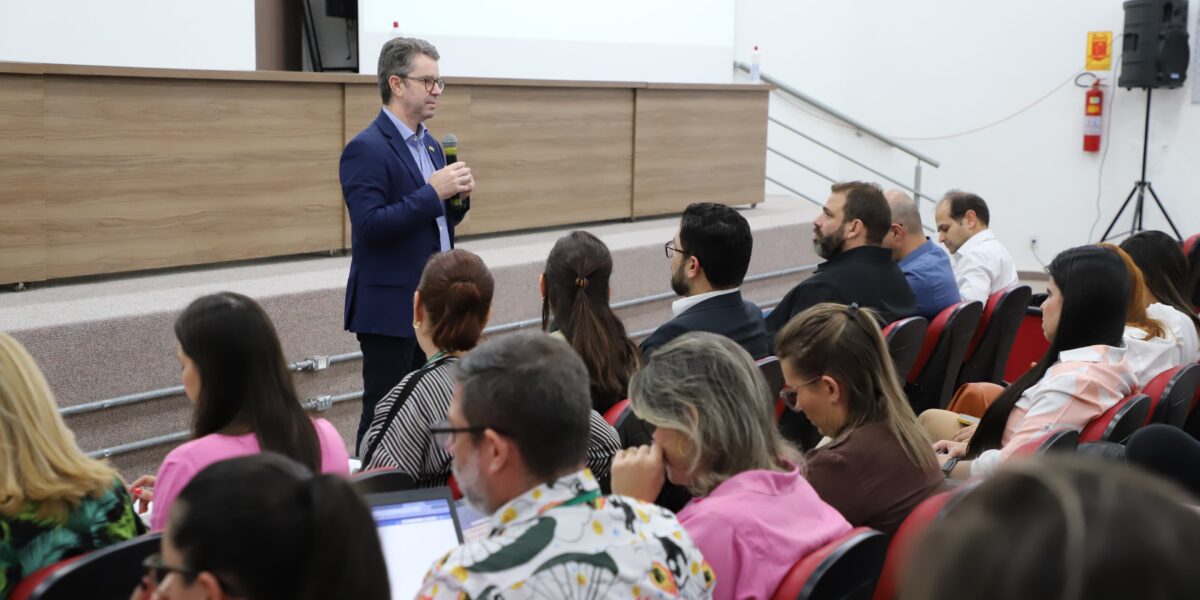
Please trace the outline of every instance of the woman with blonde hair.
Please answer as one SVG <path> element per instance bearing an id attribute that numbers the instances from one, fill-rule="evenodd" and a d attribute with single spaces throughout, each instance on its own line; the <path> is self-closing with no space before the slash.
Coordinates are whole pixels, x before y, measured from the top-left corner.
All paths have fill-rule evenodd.
<path id="1" fill-rule="evenodd" d="M 851 529 L 844 517 L 819 497 L 801 474 L 802 456 L 783 440 L 776 426 L 772 406 L 766 402 L 767 386 L 751 356 L 736 342 L 712 333 L 694 332 L 678 337 L 655 351 L 629 384 L 634 414 L 656 427 L 653 445 L 621 451 L 614 462 L 613 493 L 652 502 L 666 479 L 686 487 L 696 497 L 678 513 L 679 520 L 716 573 L 715 599 L 769 598 L 788 571 L 801 558 Z"/>
<path id="2" fill-rule="evenodd" d="M 809 452 L 807 479 L 824 501 L 835 507 L 853 526 L 869 526 L 891 536 L 910 512 L 941 484 L 942 478 L 930 441 L 918 422 L 903 391 L 873 310 L 824 302 L 809 308 L 792 319 L 778 334 L 775 345 L 787 386 L 782 395 L 791 409 L 805 413 L 821 433 L 833 441 Z"/>
<path id="3" fill-rule="evenodd" d="M 37 570 L 63 560 L 138 536 L 145 530 L 115 469 L 104 462 L 87 457 L 81 450 L 59 414 L 56 401 L 43 374 L 25 348 L 8 334 L 0 332 L 0 598 L 6 598 L 19 581 Z"/>

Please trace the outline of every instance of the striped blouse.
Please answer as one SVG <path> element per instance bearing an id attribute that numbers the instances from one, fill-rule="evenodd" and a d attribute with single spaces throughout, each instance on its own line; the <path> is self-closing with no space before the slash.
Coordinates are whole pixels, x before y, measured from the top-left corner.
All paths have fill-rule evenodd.
<path id="1" fill-rule="evenodd" d="M 359 450 L 359 455 L 365 458 L 366 450 L 380 438 L 370 462 L 363 465 L 363 469 L 393 468 L 413 476 L 421 487 L 437 487 L 446 485 L 451 473 L 451 455 L 443 448 L 433 442 L 428 428 L 447 418 L 455 387 L 453 366 L 459 358 L 448 357 L 420 378 L 385 432 L 383 426 L 389 412 L 414 372 L 408 375 L 377 403 L 371 424 Z M 598 478 L 607 478 L 610 471 L 613 457 L 620 448 L 618 433 L 594 410 L 590 414 L 591 432 L 587 452 L 587 465 Z"/>

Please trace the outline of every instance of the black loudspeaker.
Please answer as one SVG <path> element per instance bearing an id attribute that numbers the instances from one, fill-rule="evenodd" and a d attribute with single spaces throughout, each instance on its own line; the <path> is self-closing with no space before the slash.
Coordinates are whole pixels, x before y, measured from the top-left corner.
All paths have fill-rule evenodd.
<path id="1" fill-rule="evenodd" d="M 357 0 L 326 0 L 325 8 L 326 16 L 330 17 L 348 19 L 352 20 L 357 19 L 358 5 Z"/>
<path id="2" fill-rule="evenodd" d="M 1121 70 L 1118 86 L 1128 88 L 1178 88 L 1184 83 L 1189 62 L 1189 51 L 1187 30 L 1188 0 L 1130 0 L 1123 3 L 1125 14 Z"/>

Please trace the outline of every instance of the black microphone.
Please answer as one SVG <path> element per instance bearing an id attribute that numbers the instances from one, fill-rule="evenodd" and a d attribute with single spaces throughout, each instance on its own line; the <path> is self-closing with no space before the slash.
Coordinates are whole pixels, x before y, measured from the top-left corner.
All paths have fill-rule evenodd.
<path id="1" fill-rule="evenodd" d="M 450 133 L 445 135 L 442 141 L 446 165 L 448 166 L 458 161 L 458 153 L 457 149 L 458 139 L 455 134 Z M 459 194 L 457 193 L 447 200 L 451 208 L 462 209 L 462 201 Z"/>

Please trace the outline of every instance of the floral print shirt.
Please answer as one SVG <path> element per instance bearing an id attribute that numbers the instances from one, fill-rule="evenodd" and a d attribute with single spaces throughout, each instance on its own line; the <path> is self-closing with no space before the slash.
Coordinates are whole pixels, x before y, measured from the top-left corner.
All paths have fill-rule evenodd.
<path id="1" fill-rule="evenodd" d="M 0 517 L 0 600 L 7 599 L 20 580 L 44 567 L 52 565 L 63 560 L 139 536 L 147 530 L 137 515 L 122 483 L 116 480 L 113 486 L 100 497 L 86 497 L 62 520 L 38 518 L 38 504 L 26 503 L 13 517 Z"/>
<path id="2" fill-rule="evenodd" d="M 501 506 L 491 517 L 492 530 L 487 538 L 462 545 L 435 563 L 428 574 L 417 600 L 449 599 L 462 600 L 513 600 L 529 598 L 584 599 L 711 599 L 716 577 L 673 513 L 661 507 L 619 495 L 602 496 L 591 472 L 587 469 L 539 486 Z"/>

